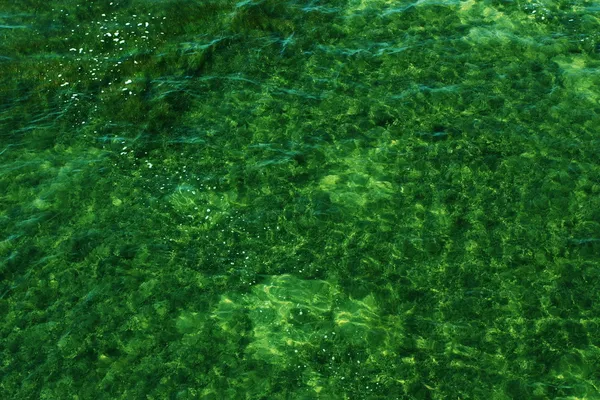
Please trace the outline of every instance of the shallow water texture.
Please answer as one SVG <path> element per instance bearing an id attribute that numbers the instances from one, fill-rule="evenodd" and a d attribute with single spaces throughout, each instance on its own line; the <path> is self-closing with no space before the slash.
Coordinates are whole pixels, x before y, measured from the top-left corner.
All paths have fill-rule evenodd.
<path id="1" fill-rule="evenodd" d="M 416 1 L 137 0 L 91 1 L 1 1 L 0 12 L 0 399 L 599 399 L 600 395 L 600 5 L 599 1 Z"/>

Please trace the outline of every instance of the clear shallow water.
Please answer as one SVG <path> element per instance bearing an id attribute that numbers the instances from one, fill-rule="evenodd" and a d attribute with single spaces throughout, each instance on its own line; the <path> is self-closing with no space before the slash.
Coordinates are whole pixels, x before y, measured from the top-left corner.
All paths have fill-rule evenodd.
<path id="1" fill-rule="evenodd" d="M 307 399 L 472 398 L 596 398 L 599 394 L 598 280 L 600 245 L 599 87 L 599 8 L 596 2 L 426 1 L 414 2 L 260 2 L 126 1 L 102 2 L 33 1 L 0 5 L 0 288 L 1 342 L 0 398 L 48 398 Z"/>

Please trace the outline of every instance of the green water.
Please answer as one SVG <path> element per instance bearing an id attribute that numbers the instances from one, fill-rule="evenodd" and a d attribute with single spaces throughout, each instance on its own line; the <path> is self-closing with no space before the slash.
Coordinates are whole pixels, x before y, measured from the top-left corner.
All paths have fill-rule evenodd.
<path id="1" fill-rule="evenodd" d="M 230 0 L 3 1 L 0 13 L 0 399 L 600 399 L 600 3 L 596 1 L 536 1 Z"/>

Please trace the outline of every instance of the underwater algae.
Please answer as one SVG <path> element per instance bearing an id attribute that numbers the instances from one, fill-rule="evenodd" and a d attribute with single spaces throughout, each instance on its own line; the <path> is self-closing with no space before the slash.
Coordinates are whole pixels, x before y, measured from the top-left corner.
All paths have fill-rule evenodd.
<path id="1" fill-rule="evenodd" d="M 527 399 L 600 398 L 599 260 L 600 248 L 600 73 L 599 6 L 594 1 L 371 1 L 283 2 L 269 1 L 31 1 L 0 4 L 0 398 L 15 399 L 435 399 L 458 398 Z"/>

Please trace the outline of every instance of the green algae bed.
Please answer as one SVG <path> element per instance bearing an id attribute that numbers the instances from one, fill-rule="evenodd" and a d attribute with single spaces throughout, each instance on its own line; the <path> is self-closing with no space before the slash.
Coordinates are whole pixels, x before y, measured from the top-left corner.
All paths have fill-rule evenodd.
<path id="1" fill-rule="evenodd" d="M 19 0 L 0 4 L 0 399 L 600 399 L 600 5 L 599 1 L 269 0 L 94 0 Z"/>

